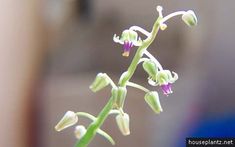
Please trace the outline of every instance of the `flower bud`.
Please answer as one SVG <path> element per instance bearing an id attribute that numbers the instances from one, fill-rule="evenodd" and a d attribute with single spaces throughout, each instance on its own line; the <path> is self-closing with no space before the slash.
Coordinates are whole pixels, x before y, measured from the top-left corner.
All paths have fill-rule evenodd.
<path id="1" fill-rule="evenodd" d="M 197 18 L 195 14 L 192 10 L 187 10 L 189 11 L 185 12 L 186 13 L 182 15 L 182 19 L 188 26 L 193 27 L 191 26 L 196 26 L 197 24 Z"/>
<path id="2" fill-rule="evenodd" d="M 110 84 L 109 78 L 108 77 L 106 73 L 98 73 L 94 81 L 90 86 L 89 88 L 94 92 L 96 92 L 102 89 L 108 85 Z"/>
<path id="3" fill-rule="evenodd" d="M 156 77 L 157 72 L 157 68 L 154 62 L 150 60 L 146 61 L 143 63 L 143 68 L 148 74 L 151 78 L 155 79 Z"/>
<path id="4" fill-rule="evenodd" d="M 148 92 L 145 96 L 145 98 L 144 96 L 145 100 L 147 103 L 155 113 L 159 113 L 163 111 L 160 103 L 158 93 L 155 91 L 151 91 L 153 92 Z"/>
<path id="5" fill-rule="evenodd" d="M 78 119 L 77 115 L 75 115 L 77 114 L 71 111 L 67 111 L 63 117 L 55 127 L 56 132 L 57 131 L 60 131 L 77 123 Z"/>
<path id="6" fill-rule="evenodd" d="M 119 129 L 124 136 L 129 135 L 130 134 L 129 123 L 129 115 L 126 113 L 122 114 L 118 114 L 116 117 L 116 121 L 119 128 Z"/>
<path id="7" fill-rule="evenodd" d="M 75 127 L 75 129 L 74 133 L 77 139 L 81 139 L 85 134 L 87 130 L 86 129 L 83 125 L 79 125 Z"/>
<path id="8" fill-rule="evenodd" d="M 160 28 L 162 31 L 166 29 L 167 27 L 167 25 L 165 23 L 161 23 L 160 26 Z"/>
<path id="9" fill-rule="evenodd" d="M 123 107 L 127 92 L 127 91 L 126 87 L 119 87 L 117 88 L 113 88 L 112 91 L 112 96 L 113 94 L 114 100 L 113 107 L 116 108 L 121 108 Z"/>

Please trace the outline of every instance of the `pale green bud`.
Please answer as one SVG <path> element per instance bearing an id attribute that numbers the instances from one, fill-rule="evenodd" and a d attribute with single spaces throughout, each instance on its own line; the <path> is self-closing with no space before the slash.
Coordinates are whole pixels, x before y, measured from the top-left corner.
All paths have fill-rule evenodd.
<path id="1" fill-rule="evenodd" d="M 154 62 L 150 60 L 146 61 L 143 63 L 143 68 L 148 74 L 151 78 L 155 79 L 156 77 L 157 72 L 157 68 Z"/>
<path id="2" fill-rule="evenodd" d="M 78 119 L 77 115 L 75 115 L 77 114 L 71 111 L 67 111 L 63 117 L 55 127 L 56 132 L 57 131 L 60 131 L 77 123 Z"/>
<path id="3" fill-rule="evenodd" d="M 187 10 L 189 11 L 185 12 L 186 13 L 182 15 L 182 19 L 188 26 L 193 27 L 191 26 L 196 26 L 197 24 L 197 18 L 195 14 L 192 10 Z"/>
<path id="4" fill-rule="evenodd" d="M 119 129 L 124 136 L 129 135 L 130 134 L 129 123 L 129 115 L 126 113 L 122 114 L 118 114 L 116 117 L 116 121 Z"/>
<path id="5" fill-rule="evenodd" d="M 110 81 L 106 73 L 98 73 L 95 79 L 92 84 L 91 84 L 89 88 L 94 92 L 96 92 L 102 89 L 111 83 L 110 82 Z"/>
<path id="6" fill-rule="evenodd" d="M 79 125 L 75 127 L 74 133 L 77 139 L 81 139 L 86 133 L 87 130 L 86 129 L 83 125 Z"/>
<path id="7" fill-rule="evenodd" d="M 155 113 L 159 113 L 163 111 L 161 106 L 158 94 L 156 91 L 151 91 L 153 92 L 149 92 L 145 95 L 144 99 L 145 97 L 145 100 L 147 103 Z"/>
<path id="8" fill-rule="evenodd" d="M 127 92 L 127 91 L 126 87 L 116 87 L 118 88 L 113 88 L 112 90 L 112 94 L 114 98 L 114 100 L 113 107 L 116 108 L 121 108 L 123 107 Z"/>

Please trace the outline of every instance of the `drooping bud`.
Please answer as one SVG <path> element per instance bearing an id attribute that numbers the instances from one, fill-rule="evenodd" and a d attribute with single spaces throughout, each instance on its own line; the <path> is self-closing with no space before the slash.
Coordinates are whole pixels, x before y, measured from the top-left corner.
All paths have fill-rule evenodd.
<path id="1" fill-rule="evenodd" d="M 129 115 L 126 113 L 122 114 L 118 114 L 116 117 L 116 121 L 119 129 L 124 136 L 129 135 L 130 134 L 129 123 Z"/>
<path id="2" fill-rule="evenodd" d="M 185 12 L 186 13 L 182 15 L 182 19 L 188 26 L 193 27 L 191 26 L 196 26 L 197 24 L 197 18 L 195 14 L 192 10 L 187 10 L 189 11 Z"/>
<path id="3" fill-rule="evenodd" d="M 77 139 L 81 139 L 85 134 L 87 130 L 86 129 L 83 125 L 79 125 L 75 127 L 74 133 Z"/>
<path id="4" fill-rule="evenodd" d="M 143 63 L 143 68 L 148 74 L 151 78 L 155 79 L 156 78 L 157 70 L 156 64 L 152 61 L 150 60 L 148 60 Z"/>
<path id="5" fill-rule="evenodd" d="M 109 78 L 108 77 L 106 73 L 98 73 L 95 79 L 92 84 L 91 84 L 89 88 L 94 92 L 96 92 L 102 89 L 108 85 L 110 84 Z"/>
<path id="6" fill-rule="evenodd" d="M 78 119 L 77 114 L 72 111 L 67 111 L 63 117 L 55 127 L 56 132 L 57 131 L 60 131 L 77 123 Z"/>
<path id="7" fill-rule="evenodd" d="M 163 111 L 161 106 L 158 94 L 156 91 L 154 91 L 146 93 L 145 98 L 144 96 L 146 103 L 147 101 L 147 103 L 155 113 L 159 113 Z"/>
<path id="8" fill-rule="evenodd" d="M 112 94 L 114 98 L 114 100 L 113 107 L 116 108 L 121 108 L 123 107 L 127 92 L 127 91 L 126 87 L 116 87 L 118 88 L 113 88 L 112 90 Z"/>

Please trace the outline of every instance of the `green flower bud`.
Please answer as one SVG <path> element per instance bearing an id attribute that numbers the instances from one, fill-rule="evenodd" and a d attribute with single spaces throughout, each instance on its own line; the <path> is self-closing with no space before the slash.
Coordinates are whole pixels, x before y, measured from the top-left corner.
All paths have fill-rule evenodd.
<path id="1" fill-rule="evenodd" d="M 188 26 L 193 27 L 191 26 L 196 26 L 197 24 L 197 18 L 195 14 L 192 10 L 187 10 L 189 11 L 185 12 L 186 13 L 182 15 L 182 19 Z"/>
<path id="2" fill-rule="evenodd" d="M 148 74 L 152 79 L 156 79 L 157 69 L 157 68 L 154 62 L 150 60 L 146 61 L 143 63 L 143 68 Z"/>
<path id="3" fill-rule="evenodd" d="M 116 108 L 121 108 L 123 107 L 127 92 L 127 91 L 126 87 L 119 87 L 117 88 L 113 88 L 112 91 L 112 96 L 113 94 L 114 100 L 113 107 Z"/>
<path id="4" fill-rule="evenodd" d="M 123 114 L 118 114 L 116 117 L 116 122 L 118 126 L 119 129 L 124 136 L 129 135 L 130 134 L 129 123 L 129 115 L 125 113 Z"/>
<path id="5" fill-rule="evenodd" d="M 63 117 L 55 127 L 56 132 L 57 131 L 60 131 L 77 123 L 78 119 L 77 115 L 75 115 L 77 114 L 71 111 L 67 111 Z"/>
<path id="6" fill-rule="evenodd" d="M 109 78 L 108 77 L 106 73 L 101 73 L 97 74 L 97 75 L 94 81 L 90 86 L 89 88 L 94 92 L 96 92 L 102 89 L 108 85 L 110 84 Z"/>
<path id="7" fill-rule="evenodd" d="M 147 103 L 155 113 L 159 113 L 163 111 L 160 103 L 158 93 L 155 91 L 151 91 L 153 92 L 148 92 L 145 96 L 145 98 L 144 96 L 145 100 Z"/>
<path id="8" fill-rule="evenodd" d="M 75 127 L 74 133 L 77 139 L 81 139 L 86 133 L 87 130 L 86 129 L 83 125 L 79 125 Z"/>
<path id="9" fill-rule="evenodd" d="M 138 35 L 135 31 L 131 30 L 125 30 L 122 32 L 121 39 L 122 41 L 126 41 L 135 42 L 137 41 Z"/>

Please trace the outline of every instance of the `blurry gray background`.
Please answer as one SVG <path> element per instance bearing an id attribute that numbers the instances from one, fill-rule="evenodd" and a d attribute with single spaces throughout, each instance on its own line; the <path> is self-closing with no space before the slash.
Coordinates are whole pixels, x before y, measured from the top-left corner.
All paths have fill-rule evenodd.
<path id="1" fill-rule="evenodd" d="M 33 13 L 30 8 L 35 11 L 37 20 L 29 19 L 34 17 L 29 16 L 28 22 L 38 22 L 31 24 L 26 22 L 26 26 L 39 25 L 32 30 L 36 30 L 33 34 L 38 37 L 34 39 L 37 43 L 21 54 L 35 48 L 34 54 L 30 54 L 26 63 L 31 65 L 32 57 L 37 57 L 37 63 L 29 70 L 31 75 L 35 76 L 33 84 L 25 93 L 32 93 L 27 95 L 27 111 L 23 110 L 22 114 L 27 113 L 28 118 L 11 121 L 17 123 L 17 121 L 31 123 L 22 123 L 27 129 L 24 146 L 53 147 L 68 147 L 73 146 L 76 140 L 73 134 L 73 127 L 59 133 L 54 131 L 54 126 L 67 110 L 88 112 L 96 116 L 108 100 L 110 88 L 94 94 L 88 88 L 98 72 L 105 72 L 117 82 L 120 75 L 127 69 L 136 49 L 133 49 L 129 58 L 122 57 L 122 47 L 112 41 L 113 34 L 120 34 L 125 29 L 133 25 L 137 25 L 150 31 L 153 24 L 158 15 L 156 5 L 163 5 L 163 15 L 180 10 L 194 10 L 198 18 L 198 26 L 190 29 L 182 22 L 180 17 L 173 18 L 167 23 L 168 27 L 165 31 L 160 31 L 154 43 L 150 46 L 149 51 L 160 61 L 164 68 L 177 72 L 180 78 L 173 86 L 173 94 L 167 97 L 160 93 L 160 98 L 164 112 L 156 116 L 144 101 L 144 93 L 132 88 L 128 89 L 127 101 L 124 109 L 130 116 L 130 121 L 131 136 L 123 137 L 116 126 L 115 117 L 110 116 L 101 128 L 106 131 L 114 138 L 117 147 L 125 146 L 152 147 L 174 147 L 180 136 L 182 136 L 201 119 L 211 116 L 219 117 L 235 111 L 234 104 L 235 100 L 233 94 L 235 85 L 234 74 L 235 70 L 234 65 L 235 57 L 234 43 L 235 33 L 234 28 L 235 19 L 234 14 L 235 2 L 231 0 L 222 1 L 216 0 L 199 1 L 195 0 L 151 0 L 145 1 L 123 0 L 44 0 L 37 3 L 28 4 L 26 11 Z M 146 82 L 147 77 L 140 66 L 132 79 L 138 83 L 143 83 L 146 87 L 151 88 Z M 91 143 L 89 147 L 107 147 L 112 145 L 98 134 Z M 2 133 L 0 137 L 18 138 L 19 143 L 21 135 L 15 135 Z M 24 103 L 20 100 L 12 106 L 9 102 L 9 107 L 3 107 L 4 112 L 16 105 Z M 15 4 L 15 10 L 30 1 L 24 0 L 24 2 Z M 20 19 L 26 13 L 19 13 L 17 25 L 22 25 Z M 2 146 L 12 146 L 6 141 L 1 141 Z M 26 32 L 22 32 L 26 39 L 31 37 Z M 81 119 L 81 123 L 88 124 L 87 120 Z M 12 114 L 22 110 L 12 109 Z M 8 59 L 10 63 L 14 57 L 10 55 Z M 18 99 L 17 95 L 10 100 L 14 101 Z M 12 126 L 8 125 L 3 133 Z M 13 49 L 18 50 L 17 44 Z M 23 104 L 20 108 L 26 108 Z M 3 92 L 2 97 L 6 97 Z M 2 106 L 7 105 L 2 102 Z M 13 15 L 9 17 L 17 17 Z"/>

